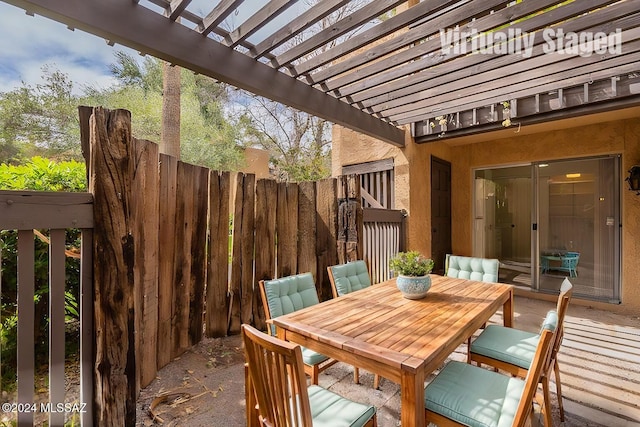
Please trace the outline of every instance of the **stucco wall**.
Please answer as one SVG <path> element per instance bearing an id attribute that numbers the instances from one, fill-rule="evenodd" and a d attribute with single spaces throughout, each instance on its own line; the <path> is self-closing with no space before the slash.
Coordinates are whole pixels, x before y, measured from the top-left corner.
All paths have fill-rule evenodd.
<path id="1" fill-rule="evenodd" d="M 408 210 L 408 248 L 418 250 L 428 255 L 431 251 L 430 218 L 430 159 L 432 155 L 451 162 L 452 172 L 452 236 L 453 252 L 470 255 L 472 251 L 472 174 L 474 169 L 494 166 L 524 164 L 534 161 L 566 159 L 608 154 L 622 154 L 622 181 L 627 176 L 626 172 L 633 164 L 640 164 L 640 116 L 530 134 L 500 131 L 498 140 L 486 136 L 482 142 L 462 144 L 455 141 L 446 141 L 424 144 L 414 144 L 409 138 L 403 150 L 334 125 L 333 164 L 333 174 L 340 175 L 340 166 L 393 157 L 395 162 L 396 190 L 396 208 Z M 622 304 L 618 306 L 593 303 L 592 305 L 622 311 L 640 311 L 640 271 L 637 267 L 637 260 L 640 255 L 640 197 L 629 191 L 626 182 L 622 182 Z"/>

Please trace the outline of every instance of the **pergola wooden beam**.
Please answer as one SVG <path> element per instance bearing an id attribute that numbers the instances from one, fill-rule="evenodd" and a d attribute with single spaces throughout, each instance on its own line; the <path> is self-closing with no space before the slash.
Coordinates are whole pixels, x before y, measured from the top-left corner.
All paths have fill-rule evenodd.
<path id="1" fill-rule="evenodd" d="M 3 0 L 8 3 L 102 37 L 199 73 L 225 82 L 258 95 L 263 96 L 398 146 L 404 146 L 404 131 L 322 92 L 300 81 L 198 33 L 129 0 Z"/>
<path id="2" fill-rule="evenodd" d="M 601 55 L 586 60 L 577 56 L 555 57 L 542 49 L 544 31 L 611 33 L 623 30 L 623 50 L 631 45 L 640 26 L 640 0 L 544 0 L 521 2 L 501 0 L 380 0 L 368 2 L 353 0 L 322 0 L 303 11 L 295 1 L 271 0 L 248 2 L 241 0 L 214 0 L 198 6 L 207 8 L 199 13 L 188 8 L 189 0 L 123 0 L 0 0 L 52 18 L 170 62 L 399 146 L 403 146 L 404 134 L 395 125 L 414 123 L 418 126 L 440 114 L 460 113 L 483 108 L 483 104 L 503 100 L 544 87 L 551 91 L 561 91 L 574 82 L 567 70 L 575 70 L 576 76 L 595 71 L 605 79 L 631 66 L 626 58 Z M 533 35 L 534 52 L 530 58 L 514 52 L 489 54 L 472 52 L 474 41 L 498 33 L 512 41 L 522 40 L 521 34 Z M 462 39 L 442 39 L 444 32 L 455 29 L 464 34 Z M 234 28 L 228 28 L 228 17 L 238 15 Z M 622 56 L 636 52 L 632 49 L 612 56 Z M 638 93 L 626 93 L 618 96 L 638 97 Z M 395 8 L 395 14 L 384 15 Z"/>

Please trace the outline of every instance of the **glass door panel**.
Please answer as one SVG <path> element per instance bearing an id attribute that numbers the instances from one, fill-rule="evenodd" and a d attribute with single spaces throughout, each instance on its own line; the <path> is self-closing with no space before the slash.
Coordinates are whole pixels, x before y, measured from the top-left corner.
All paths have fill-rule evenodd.
<path id="1" fill-rule="evenodd" d="M 619 303 L 620 263 L 620 219 L 619 156 L 542 163 L 523 166 L 476 170 L 474 176 L 474 232 L 473 255 L 485 258 L 498 258 L 500 262 L 500 281 L 530 288 L 542 292 L 557 293 L 564 278 L 569 277 L 574 286 L 574 295 L 595 300 Z"/>
<path id="2" fill-rule="evenodd" d="M 540 291 L 557 292 L 564 277 L 569 277 L 574 286 L 574 294 L 593 299 L 615 301 L 618 297 L 618 284 L 619 201 L 616 176 L 617 164 L 616 157 L 566 161 L 537 165 L 538 239 L 540 273 L 538 286 Z"/>
<path id="3" fill-rule="evenodd" d="M 475 171 L 475 209 L 474 256 L 486 258 L 496 258 L 500 260 L 500 281 L 531 286 L 531 234 L 532 212 L 532 190 L 531 165 Z"/>

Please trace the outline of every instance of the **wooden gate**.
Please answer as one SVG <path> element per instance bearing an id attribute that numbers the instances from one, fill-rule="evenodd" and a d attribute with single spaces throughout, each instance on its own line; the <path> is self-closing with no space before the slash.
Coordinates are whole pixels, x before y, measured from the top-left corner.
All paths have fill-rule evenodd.
<path id="1" fill-rule="evenodd" d="M 360 178 L 360 190 L 363 209 L 363 257 L 368 265 L 373 283 L 378 283 L 391 278 L 391 273 L 388 267 L 388 260 L 397 253 L 406 249 L 406 210 L 394 210 L 394 163 L 392 158 L 377 161 L 347 166 L 342 168 L 343 175 L 352 174 L 358 174 Z"/>

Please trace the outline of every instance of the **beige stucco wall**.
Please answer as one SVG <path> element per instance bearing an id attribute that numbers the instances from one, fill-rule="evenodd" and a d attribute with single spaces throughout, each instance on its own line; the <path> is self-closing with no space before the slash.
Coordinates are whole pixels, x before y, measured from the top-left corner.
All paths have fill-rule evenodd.
<path id="1" fill-rule="evenodd" d="M 534 161 L 565 159 L 608 154 L 622 154 L 622 182 L 626 176 L 626 172 L 633 164 L 640 164 L 640 112 L 635 109 L 629 112 L 609 115 L 607 121 L 589 120 L 557 122 L 550 124 L 557 130 L 549 130 L 549 125 L 516 133 L 514 128 L 483 136 L 472 140 L 452 140 L 423 144 L 414 144 L 408 136 L 406 148 L 400 149 L 334 125 L 333 156 L 332 169 L 334 175 L 339 175 L 341 166 L 393 157 L 395 162 L 396 194 L 396 208 L 408 210 L 408 247 L 427 254 L 431 252 L 430 217 L 430 156 L 435 156 L 450 162 L 452 170 L 452 241 L 454 253 L 472 255 L 472 172 L 476 168 L 528 163 Z M 640 311 L 640 271 L 637 267 L 637 260 L 640 255 L 640 197 L 629 191 L 626 182 L 622 183 L 622 305 L 601 304 L 590 302 L 582 303 L 618 311 Z"/>

